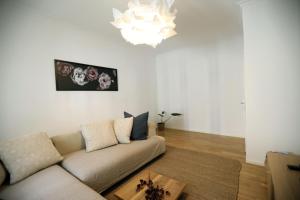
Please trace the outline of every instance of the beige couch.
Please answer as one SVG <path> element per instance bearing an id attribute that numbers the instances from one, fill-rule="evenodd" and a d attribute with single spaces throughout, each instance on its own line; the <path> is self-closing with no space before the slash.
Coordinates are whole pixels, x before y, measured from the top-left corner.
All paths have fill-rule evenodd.
<path id="1" fill-rule="evenodd" d="M 2 185 L 0 189 L 0 199 L 9 200 L 46 200 L 50 199 L 61 200 L 101 200 L 105 199 L 99 193 L 103 191 L 156 157 L 165 152 L 165 139 L 156 135 L 156 128 L 154 124 L 149 124 L 149 139 L 140 141 L 133 141 L 129 144 L 120 144 L 92 152 L 86 153 L 85 148 L 84 141 L 80 132 L 72 134 L 54 136 L 52 140 L 58 151 L 63 155 L 64 159 L 60 165 L 55 165 L 42 170 L 27 178 L 13 185 Z M 0 179 L 4 174 L 0 164 Z"/>

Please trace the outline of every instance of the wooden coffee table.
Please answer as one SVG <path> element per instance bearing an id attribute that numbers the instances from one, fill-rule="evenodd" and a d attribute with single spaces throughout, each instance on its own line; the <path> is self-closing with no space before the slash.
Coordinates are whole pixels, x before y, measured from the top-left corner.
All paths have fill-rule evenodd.
<path id="1" fill-rule="evenodd" d="M 144 170 L 132 178 L 117 190 L 114 194 L 117 197 L 122 200 L 145 200 L 145 192 L 147 188 L 147 187 L 138 192 L 136 191 L 137 185 L 138 184 L 139 184 L 141 179 L 148 181 L 149 177 L 149 173 L 150 173 L 150 177 L 153 182 L 155 186 L 158 185 L 163 188 L 164 188 L 165 191 L 169 191 L 171 195 L 166 195 L 164 196 L 164 200 L 175 200 L 179 197 L 183 190 L 186 185 L 185 183 L 179 181 L 165 176 L 152 171 L 146 170 Z"/>

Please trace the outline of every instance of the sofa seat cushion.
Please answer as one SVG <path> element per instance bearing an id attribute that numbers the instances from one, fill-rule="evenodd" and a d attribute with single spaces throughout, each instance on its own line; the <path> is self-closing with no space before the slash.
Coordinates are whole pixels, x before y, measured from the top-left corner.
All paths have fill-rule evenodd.
<path id="1" fill-rule="evenodd" d="M 88 153 L 84 150 L 75 152 L 65 155 L 62 164 L 62 166 L 72 174 L 92 188 L 99 192 L 103 191 L 118 181 L 159 155 L 165 152 L 165 139 L 159 136 L 154 136 L 145 140 L 137 141 L 133 141 L 129 144 L 120 144 L 103 149 Z"/>
<path id="2" fill-rule="evenodd" d="M 0 199 L 11 200 L 71 200 L 69 199 L 76 200 L 104 200 L 104 198 L 87 186 L 82 183 L 62 168 L 60 166 L 54 165 L 36 173 L 19 182 L 15 184 L 9 185 L 5 185 L 1 188 L 0 195 Z"/>

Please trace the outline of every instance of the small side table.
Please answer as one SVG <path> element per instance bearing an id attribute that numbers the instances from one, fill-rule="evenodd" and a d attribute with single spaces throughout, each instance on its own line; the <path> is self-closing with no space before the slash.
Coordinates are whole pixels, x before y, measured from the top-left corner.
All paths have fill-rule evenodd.
<path id="1" fill-rule="evenodd" d="M 287 165 L 289 164 L 296 165 L 300 165 L 300 156 L 292 154 L 286 154 L 274 152 L 268 152 L 266 157 L 265 164 L 267 171 L 268 200 L 273 200 L 300 200 L 300 171 L 295 171 L 288 169 Z"/>

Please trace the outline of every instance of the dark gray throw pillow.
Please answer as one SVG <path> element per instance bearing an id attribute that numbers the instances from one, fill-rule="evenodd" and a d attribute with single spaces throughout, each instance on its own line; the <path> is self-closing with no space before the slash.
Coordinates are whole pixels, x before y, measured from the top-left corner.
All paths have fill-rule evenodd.
<path id="1" fill-rule="evenodd" d="M 148 133 L 148 120 L 149 112 L 144 113 L 135 117 L 132 115 L 126 112 L 124 112 L 124 117 L 126 118 L 133 117 L 133 125 L 130 138 L 132 140 L 143 140 L 147 139 Z"/>

